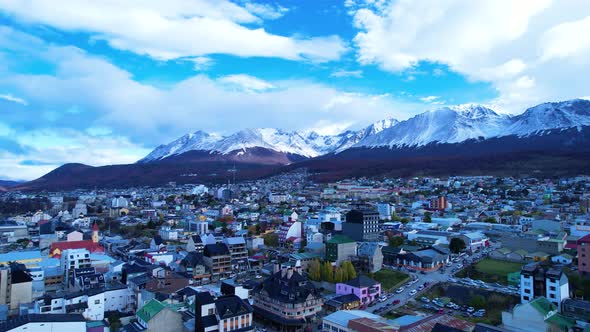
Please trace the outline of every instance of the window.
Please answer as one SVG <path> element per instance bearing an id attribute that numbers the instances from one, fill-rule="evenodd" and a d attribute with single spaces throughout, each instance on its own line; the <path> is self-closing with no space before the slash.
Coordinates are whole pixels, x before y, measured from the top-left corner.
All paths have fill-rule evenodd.
<path id="1" fill-rule="evenodd" d="M 524 289 L 524 291 L 526 294 L 530 294 L 531 292 L 531 290 L 529 289 Z"/>
<path id="2" fill-rule="evenodd" d="M 98 299 L 99 300 L 95 300 L 94 303 L 96 304 L 100 304 L 100 300 Z"/>
<path id="3" fill-rule="evenodd" d="M 556 289 L 556 287 L 554 286 L 550 286 L 550 290 L 553 291 L 557 290 Z"/>
<path id="4" fill-rule="evenodd" d="M 555 294 L 551 293 L 553 294 L 550 294 L 550 298 L 555 299 L 556 298 Z"/>

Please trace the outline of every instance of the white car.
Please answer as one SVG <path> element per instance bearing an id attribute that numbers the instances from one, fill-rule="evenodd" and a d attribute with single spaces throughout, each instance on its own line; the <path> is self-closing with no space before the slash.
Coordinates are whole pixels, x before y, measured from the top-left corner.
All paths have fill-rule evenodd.
<path id="1" fill-rule="evenodd" d="M 405 288 L 402 287 L 398 288 L 395 292 L 398 294 L 402 293 L 404 290 L 404 289 Z"/>
<path id="2" fill-rule="evenodd" d="M 413 289 L 415 290 L 411 290 L 409 294 L 411 296 L 415 295 L 416 293 L 417 295 L 417 290 Z"/>

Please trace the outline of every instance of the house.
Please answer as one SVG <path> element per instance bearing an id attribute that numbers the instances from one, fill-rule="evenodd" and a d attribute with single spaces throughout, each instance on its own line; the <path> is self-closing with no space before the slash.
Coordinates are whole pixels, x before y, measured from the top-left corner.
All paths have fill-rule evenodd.
<path id="1" fill-rule="evenodd" d="M 381 293 L 381 284 L 370 278 L 363 275 L 361 275 L 353 279 L 343 283 L 336 283 L 336 294 L 342 295 L 349 294 L 353 294 L 357 296 L 360 300 L 362 304 L 367 304 L 372 302 L 376 300 L 380 297 Z"/>
<path id="2" fill-rule="evenodd" d="M 328 312 L 335 312 L 341 310 L 350 310 L 360 308 L 361 304 L 359 297 L 354 294 L 345 294 L 341 295 L 337 295 L 336 297 L 331 298 L 325 302 L 324 307 Z"/>
<path id="3" fill-rule="evenodd" d="M 136 315 L 138 324 L 146 331 L 151 332 L 175 332 L 183 330 L 182 316 L 178 312 L 174 311 L 167 307 L 161 302 L 155 299 L 153 299 L 148 302 L 140 309 L 138 310 Z"/>
<path id="4" fill-rule="evenodd" d="M 346 260 L 350 260 L 350 256 L 355 256 L 357 253 L 357 245 L 356 241 L 344 235 L 334 235 L 330 240 L 326 241 L 325 248 L 326 261 L 334 262 L 337 265 Z"/>
<path id="5" fill-rule="evenodd" d="M 404 247 L 393 247 L 387 246 L 382 249 L 384 257 L 384 262 L 391 265 L 404 266 L 412 269 L 429 271 L 436 270 L 450 261 L 450 254 L 449 250 L 443 247 L 433 246 L 431 248 L 416 250 L 415 251 L 405 250 Z"/>
<path id="6" fill-rule="evenodd" d="M 196 286 L 204 285 L 210 283 L 211 274 L 207 270 L 203 255 L 196 252 L 188 252 L 186 256 L 182 259 L 180 263 L 180 267 L 181 271 L 187 272 L 193 279 Z"/>
<path id="7" fill-rule="evenodd" d="M 303 327 L 306 323 L 320 312 L 323 304 L 323 299 L 319 289 L 304 276 L 301 268 L 285 267 L 281 269 L 279 265 L 275 264 L 273 268 L 273 274 L 255 287 L 252 292 L 253 296 L 253 308 L 255 314 L 268 320 L 274 324 L 285 329 L 295 330 Z"/>
<path id="8" fill-rule="evenodd" d="M 477 251 L 489 246 L 489 238 L 481 232 L 477 231 L 476 232 L 472 232 L 461 234 L 459 237 L 465 242 L 466 246 L 466 250 L 472 252 Z"/>
<path id="9" fill-rule="evenodd" d="M 568 265 L 572 264 L 573 258 L 571 255 L 564 253 L 562 253 L 562 254 L 554 256 L 551 259 L 552 262 L 555 263 L 559 264 Z"/>
<path id="10" fill-rule="evenodd" d="M 558 313 L 558 308 L 544 297 L 539 297 L 531 301 L 516 305 L 511 312 L 502 312 L 502 326 L 511 331 L 535 332 L 542 331 L 550 331 L 555 330 L 562 331 L 564 330 L 569 331 L 575 325 L 574 321 Z"/>
<path id="11" fill-rule="evenodd" d="M 202 254 L 204 249 L 204 245 L 200 235 L 193 235 L 189 237 L 186 247 L 186 251 L 191 252 L 196 252 Z"/>
<path id="12" fill-rule="evenodd" d="M 369 273 L 373 273 L 381 270 L 383 263 L 383 256 L 382 252 L 381 247 L 378 243 L 374 242 L 363 242 L 358 244 L 357 255 L 352 257 L 353 262 L 358 271 L 361 271 Z"/>
<path id="13" fill-rule="evenodd" d="M 99 243 L 92 240 L 83 240 L 81 241 L 75 241 L 53 242 L 51 245 L 49 253 L 49 257 L 56 258 L 61 258 L 62 252 L 66 250 L 73 249 L 85 249 L 91 253 L 105 253 L 104 249 Z"/>
<path id="14" fill-rule="evenodd" d="M 227 247 L 229 251 L 231 260 L 231 265 L 232 271 L 237 273 L 244 272 L 249 270 L 248 251 L 244 237 L 230 237 L 228 238 L 224 238 L 223 242 Z"/>

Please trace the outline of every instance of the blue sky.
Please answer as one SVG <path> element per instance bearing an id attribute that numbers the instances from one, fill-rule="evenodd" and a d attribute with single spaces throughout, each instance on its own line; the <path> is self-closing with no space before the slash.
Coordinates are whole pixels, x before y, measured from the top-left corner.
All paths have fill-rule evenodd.
<path id="1" fill-rule="evenodd" d="M 458 2 L 454 1 L 324 0 L 257 1 L 253 0 L 141 0 L 117 1 L 54 0 L 0 1 L 0 179 L 34 179 L 63 164 L 71 161 L 97 165 L 135 162 L 156 146 L 198 129 L 222 134 L 249 127 L 275 127 L 331 134 L 349 128 L 358 128 L 389 116 L 402 120 L 427 110 L 462 103 L 483 103 L 500 112 L 516 114 L 540 102 L 588 96 L 590 45 L 590 31 L 590 5 L 583 0 L 559 4 L 548 0 Z"/>

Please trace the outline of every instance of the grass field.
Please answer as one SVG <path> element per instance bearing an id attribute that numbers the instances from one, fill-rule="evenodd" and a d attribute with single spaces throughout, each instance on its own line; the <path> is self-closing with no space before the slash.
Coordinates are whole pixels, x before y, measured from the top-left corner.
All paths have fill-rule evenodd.
<path id="1" fill-rule="evenodd" d="M 499 282 L 505 284 L 507 283 L 507 275 L 513 272 L 520 271 L 523 264 L 490 259 L 484 259 L 475 265 L 464 270 L 457 274 L 458 277 L 468 277 L 481 280 L 488 282 Z"/>
<path id="2" fill-rule="evenodd" d="M 386 291 L 390 290 L 395 287 L 409 279 L 409 275 L 405 273 L 397 271 L 387 270 L 383 269 L 373 274 L 372 278 L 381 283 L 382 290 Z"/>

